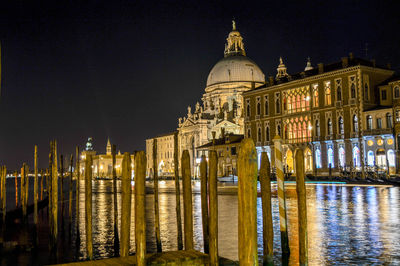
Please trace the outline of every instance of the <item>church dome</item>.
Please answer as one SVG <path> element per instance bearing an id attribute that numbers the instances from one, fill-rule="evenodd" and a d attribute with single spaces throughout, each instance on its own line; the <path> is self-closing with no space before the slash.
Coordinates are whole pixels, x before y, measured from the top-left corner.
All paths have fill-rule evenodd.
<path id="1" fill-rule="evenodd" d="M 232 82 L 254 82 L 265 83 L 265 76 L 261 70 L 254 61 L 247 57 L 243 55 L 229 55 L 220 60 L 212 69 L 209 74 L 207 81 L 207 87 L 213 85 L 221 83 Z"/>
<path id="2" fill-rule="evenodd" d="M 207 81 L 207 87 L 216 84 L 230 82 L 252 82 L 265 83 L 265 76 L 256 63 L 247 57 L 244 47 L 243 39 L 236 27 L 235 21 L 232 21 L 232 31 L 229 33 L 225 47 L 224 58 L 221 60 L 214 66 L 209 74 Z"/>

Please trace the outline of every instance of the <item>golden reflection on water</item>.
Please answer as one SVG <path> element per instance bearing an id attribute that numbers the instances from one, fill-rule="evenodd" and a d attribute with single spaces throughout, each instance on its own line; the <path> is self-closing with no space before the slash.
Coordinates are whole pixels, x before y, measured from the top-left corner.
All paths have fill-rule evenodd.
<path id="1" fill-rule="evenodd" d="M 325 185 L 307 186 L 307 205 L 309 252 L 309 265 L 349 264 L 378 264 L 383 263 L 400 264 L 400 234 L 399 215 L 400 211 L 399 188 L 381 187 L 360 187 Z M 93 181 L 93 233 L 94 253 L 95 257 L 110 257 L 114 255 L 113 244 L 113 205 L 112 182 L 108 181 Z M 238 260 L 238 222 L 237 195 L 219 195 L 218 201 L 219 245 L 219 255 Z M 160 211 L 160 226 L 163 251 L 177 250 L 177 234 L 174 184 L 173 180 L 160 183 L 159 205 Z M 287 209 L 290 251 L 291 249 L 290 265 L 298 265 L 298 248 L 297 203 L 295 186 L 287 186 Z M 203 251 L 203 244 L 200 193 L 194 193 L 193 198 L 193 207 L 194 237 L 195 249 Z M 148 194 L 146 198 L 147 240 L 147 252 L 154 252 L 156 248 L 155 243 L 153 194 Z M 276 264 L 280 264 L 280 241 L 278 203 L 275 193 L 272 200 L 274 227 L 274 259 Z M 82 260 L 86 255 L 84 189 L 84 182 L 81 180 L 80 203 L 80 220 L 81 244 L 80 249 Z M 262 228 L 261 199 L 258 197 L 258 236 L 259 254 L 262 255 Z M 135 252 L 134 203 L 134 194 L 132 194 L 132 207 L 130 252 Z M 121 207 L 121 194 L 117 193 L 118 207 Z M 194 182 L 193 187 L 194 192 L 199 191 L 198 184 Z M 119 228 L 121 216 L 120 210 L 118 216 Z M 183 211 L 183 201 L 181 197 L 182 209 Z M 274 185 L 272 190 L 276 191 Z"/>

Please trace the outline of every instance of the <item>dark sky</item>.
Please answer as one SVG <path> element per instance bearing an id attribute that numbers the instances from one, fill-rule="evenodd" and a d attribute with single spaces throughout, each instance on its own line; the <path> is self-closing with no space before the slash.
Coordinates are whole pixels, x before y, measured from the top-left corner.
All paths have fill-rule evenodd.
<path id="1" fill-rule="evenodd" d="M 377 62 L 384 64 L 391 62 L 393 68 L 398 69 L 400 65 L 399 5 L 386 1 L 312 1 L 308 3 L 301 1 L 238 1 L 214 1 L 210 3 L 203 1 L 78 1 L 12 1 L 0 1 L 0 38 L 2 46 L 2 84 L 0 102 L 0 163 L 13 170 L 26 161 L 32 168 L 34 144 L 38 144 L 40 166 L 45 167 L 48 163 L 49 140 L 53 138 L 58 140 L 59 153 L 70 154 L 78 144 L 82 149 L 88 136 L 93 136 L 95 149 L 103 153 L 108 135 L 122 152 L 144 149 L 146 138 L 176 130 L 178 117 L 185 115 L 189 104 L 193 106 L 203 94 L 208 74 L 215 63 L 223 57 L 224 44 L 231 27 L 232 18 L 236 19 L 238 29 L 244 38 L 247 55 L 257 63 L 266 75 L 275 75 L 279 56 L 283 57 L 290 73 L 302 71 L 309 55 L 314 66 L 319 62 L 329 63 L 337 60 L 351 52 L 360 57 L 365 57 L 365 44 L 368 43 L 368 58 L 376 58 Z"/>

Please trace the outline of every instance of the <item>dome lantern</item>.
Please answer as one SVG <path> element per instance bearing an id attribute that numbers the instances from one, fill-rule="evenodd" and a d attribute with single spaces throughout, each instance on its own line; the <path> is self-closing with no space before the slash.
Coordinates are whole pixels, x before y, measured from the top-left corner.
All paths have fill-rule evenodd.
<path id="1" fill-rule="evenodd" d="M 227 57 L 233 55 L 241 55 L 246 56 L 245 50 L 244 48 L 243 39 L 239 32 L 237 31 L 236 27 L 236 23 L 233 19 L 232 24 L 232 30 L 229 34 L 227 39 L 227 43 L 225 46 L 224 56 Z"/>

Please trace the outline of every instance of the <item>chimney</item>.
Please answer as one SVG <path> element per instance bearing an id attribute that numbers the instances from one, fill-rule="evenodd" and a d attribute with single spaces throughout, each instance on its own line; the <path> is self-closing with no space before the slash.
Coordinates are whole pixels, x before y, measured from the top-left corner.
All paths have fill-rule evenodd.
<path id="1" fill-rule="evenodd" d="M 274 80 L 273 76 L 269 76 L 269 84 L 270 86 L 274 85 Z"/>
<path id="2" fill-rule="evenodd" d="M 252 90 L 255 89 L 255 82 L 253 82 L 255 81 L 251 82 L 251 88 Z"/>
<path id="3" fill-rule="evenodd" d="M 348 57 L 343 57 L 341 58 L 342 64 L 342 68 L 347 68 L 348 66 L 349 60 L 348 62 Z"/>
<path id="4" fill-rule="evenodd" d="M 353 60 L 354 58 L 354 56 L 352 52 L 350 52 L 349 55 L 350 60 Z"/>
<path id="5" fill-rule="evenodd" d="M 318 66 L 318 74 L 322 74 L 324 71 L 324 64 L 323 63 L 319 63 Z"/>

